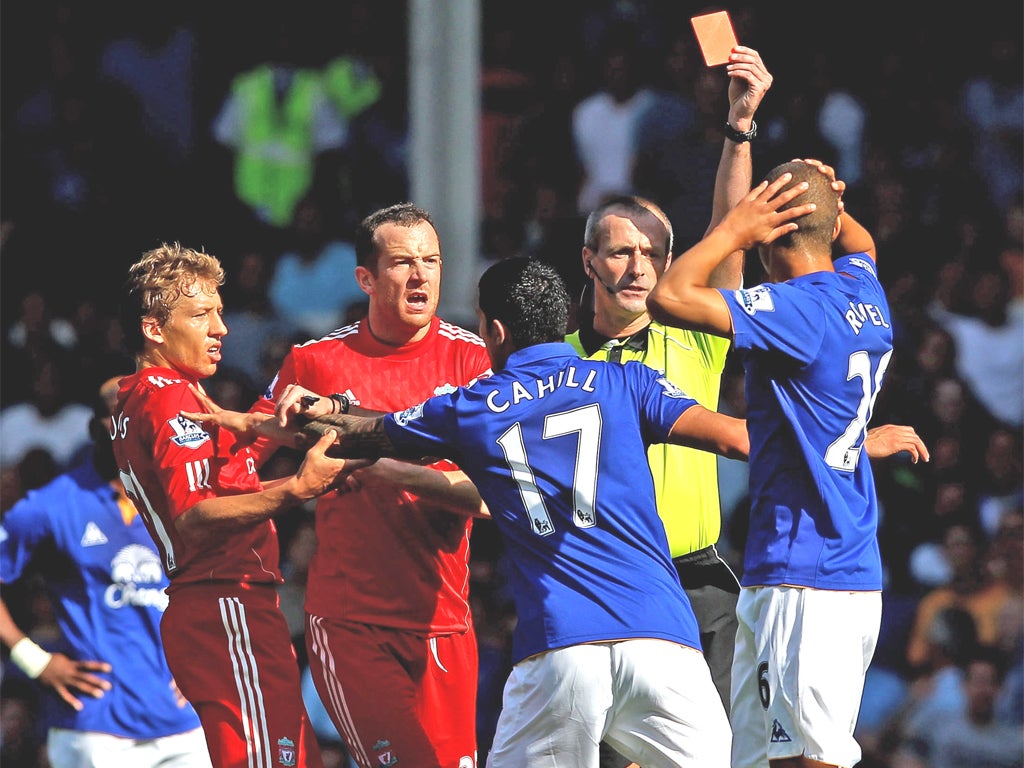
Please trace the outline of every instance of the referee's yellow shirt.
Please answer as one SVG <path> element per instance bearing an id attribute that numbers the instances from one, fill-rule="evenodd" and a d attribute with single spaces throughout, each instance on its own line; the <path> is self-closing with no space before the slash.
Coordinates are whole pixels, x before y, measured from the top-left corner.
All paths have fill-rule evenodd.
<path id="1" fill-rule="evenodd" d="M 653 322 L 646 328 L 627 338 L 609 340 L 599 337 L 590 329 L 583 331 L 585 346 L 578 330 L 565 338 L 581 355 L 592 359 L 624 362 L 636 360 L 665 374 L 669 380 L 702 405 L 712 410 L 718 410 L 721 378 L 730 342 L 722 337 L 675 328 Z M 665 526 L 671 554 L 673 558 L 694 552 L 716 543 L 721 533 L 721 521 L 716 454 L 675 445 L 657 444 L 649 447 L 648 459 L 654 481 L 659 514 Z M 588 356 L 587 347 L 597 350 Z"/>

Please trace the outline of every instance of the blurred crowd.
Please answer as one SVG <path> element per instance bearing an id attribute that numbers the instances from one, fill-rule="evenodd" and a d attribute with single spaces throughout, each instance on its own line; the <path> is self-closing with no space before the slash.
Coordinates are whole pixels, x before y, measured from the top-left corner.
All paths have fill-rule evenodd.
<path id="1" fill-rule="evenodd" d="M 363 312 L 349 233 L 364 214 L 409 196 L 406 4 L 401 0 L 240 6 L 211 13 L 197 3 L 151 4 L 49 1 L 3 8 L 2 91 L 0 497 L 3 511 L 88 450 L 90 407 L 99 382 L 131 365 L 121 350 L 116 298 L 128 265 L 150 247 L 174 240 L 215 253 L 227 267 L 224 363 L 209 387 L 223 405 L 244 410 L 268 384 L 288 346 L 338 327 Z M 816 4 L 792 3 L 784 19 L 753 3 L 727 5 L 740 42 L 758 48 L 776 80 L 758 115 L 754 176 L 791 157 L 816 157 L 834 166 L 847 184 L 845 204 L 873 234 L 895 324 L 895 352 L 871 422 L 913 424 L 932 452 L 931 463 L 914 465 L 897 457 L 874 465 L 883 514 L 880 537 L 887 578 L 881 639 L 867 683 L 858 731 L 867 767 L 913 768 L 933 765 L 942 739 L 965 730 L 984 745 L 1001 737 L 969 726 L 986 721 L 1024 728 L 1024 492 L 1021 487 L 1024 404 L 1024 79 L 1022 8 L 1002 3 L 985 21 L 931 7 L 925 16 L 896 12 L 884 23 L 869 11 L 847 8 L 838 22 Z M 536 0 L 482 4 L 481 148 L 484 261 L 524 253 L 554 263 L 578 296 L 584 279 L 579 257 L 585 213 L 607 195 L 631 191 L 651 197 L 670 214 L 682 249 L 700 238 L 708 219 L 727 103 L 724 69 L 705 67 L 688 21 L 704 4 L 645 0 L 568 1 L 557 14 Z M 498 536 L 486 520 L 474 526 L 471 593 L 480 647 L 479 732 L 482 765 L 500 704 L 514 615 L 503 583 Z M 33 687 L 13 673 L 4 675 L 0 764 L 37 766 L 46 723 Z M 286 577 L 282 601 L 301 644 L 304 571 L 313 541 L 310 518 L 280 521 Z M 724 551 L 739 569 L 746 510 L 743 468 L 723 464 Z M 52 630 L 52 617 L 39 588 L 7 599 L 38 643 Z M 721 409 L 742 415 L 742 376 L 729 365 Z M 270 159 L 251 149 L 266 131 L 278 131 L 282 151 Z M 324 716 L 321 735 L 343 765 L 344 751 Z M 761 282 L 758 265 L 750 259 L 747 283 Z M 972 665 L 984 653 L 992 663 L 980 673 Z M 281 475 L 296 458 L 282 450 Z"/>

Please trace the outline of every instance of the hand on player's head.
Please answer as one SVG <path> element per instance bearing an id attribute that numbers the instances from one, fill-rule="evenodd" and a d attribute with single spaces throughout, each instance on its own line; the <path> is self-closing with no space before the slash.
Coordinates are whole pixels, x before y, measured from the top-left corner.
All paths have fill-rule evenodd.
<path id="1" fill-rule="evenodd" d="M 794 158 L 791 162 L 799 162 L 814 166 L 822 173 L 830 179 L 832 189 L 835 190 L 838 196 L 838 207 L 840 214 L 844 209 L 843 195 L 847 186 L 845 181 L 837 178 L 834 167 L 826 164 L 819 160 L 811 158 Z"/>
<path id="2" fill-rule="evenodd" d="M 796 230 L 798 226 L 794 220 L 815 210 L 816 206 L 812 203 L 782 208 L 807 190 L 808 184 L 804 182 L 785 188 L 792 180 L 792 174 L 784 173 L 772 182 L 763 181 L 758 185 L 726 215 L 719 227 L 732 233 L 738 249 L 746 250 L 758 245 L 764 245 L 772 242 L 783 235 Z"/>

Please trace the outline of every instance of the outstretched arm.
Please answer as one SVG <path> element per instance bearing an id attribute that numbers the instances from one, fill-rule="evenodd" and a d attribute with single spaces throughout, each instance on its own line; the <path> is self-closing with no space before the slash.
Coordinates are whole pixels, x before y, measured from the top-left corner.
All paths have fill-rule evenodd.
<path id="1" fill-rule="evenodd" d="M 747 460 L 749 453 L 749 437 L 744 419 L 738 419 L 706 408 L 700 405 L 693 405 L 678 418 L 672 428 L 667 442 L 703 450 L 734 459 Z"/>
<path id="2" fill-rule="evenodd" d="M 366 415 L 327 413 L 311 418 L 306 413 L 314 407 L 322 412 L 325 404 L 312 402 L 304 406 L 299 402 L 306 391 L 294 385 L 287 399 L 282 396 L 276 415 L 256 413 L 241 413 L 220 408 L 203 394 L 199 396 L 210 412 L 182 412 L 182 416 L 198 423 L 217 425 L 236 434 L 241 442 L 263 436 L 301 449 L 313 443 L 331 455 L 324 460 L 334 461 L 335 483 L 354 489 L 370 485 L 387 485 L 407 491 L 458 514 L 489 517 L 489 511 L 472 482 L 460 471 L 440 471 L 414 463 L 426 458 L 397 450 L 384 431 L 383 415 Z M 178 523 L 195 510 L 196 523 L 187 517 L 186 522 L 191 528 L 202 519 L 207 526 L 216 514 L 209 508 L 220 500 L 212 499 L 201 503 L 181 516 Z M 277 489 L 282 482 L 293 483 L 294 477 L 264 484 L 264 493 Z M 254 522 L 262 519 L 260 507 L 256 506 L 250 511 Z M 232 501 L 244 500 L 246 496 L 233 496 Z"/>
<path id="3" fill-rule="evenodd" d="M 730 126 L 740 132 L 748 132 L 754 124 L 754 115 L 764 96 L 772 85 L 773 78 L 764 65 L 758 51 L 744 46 L 736 46 L 725 69 L 729 78 L 728 94 L 730 105 L 727 121 Z M 715 180 L 712 214 L 705 234 L 709 233 L 750 190 L 752 181 L 752 155 L 750 142 L 735 142 L 725 137 Z M 728 256 L 713 270 L 708 284 L 715 288 L 738 289 L 742 284 L 744 251 L 738 249 Z"/>
<path id="4" fill-rule="evenodd" d="M 749 452 L 749 439 L 746 420 L 732 417 L 695 405 L 683 413 L 676 422 L 670 434 L 668 442 L 704 450 L 731 458 L 747 460 Z M 929 450 L 912 426 L 887 424 L 868 429 L 863 448 L 870 459 L 886 458 L 904 452 L 908 453 L 913 463 L 930 460 Z"/>

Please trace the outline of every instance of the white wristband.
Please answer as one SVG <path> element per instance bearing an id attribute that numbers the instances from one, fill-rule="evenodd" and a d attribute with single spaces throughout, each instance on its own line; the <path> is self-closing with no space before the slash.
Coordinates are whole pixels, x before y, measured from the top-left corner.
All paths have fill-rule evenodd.
<path id="1" fill-rule="evenodd" d="M 46 651 L 26 636 L 20 640 L 11 648 L 10 659 L 16 666 L 30 678 L 34 679 L 38 678 L 52 659 L 52 654 Z"/>

